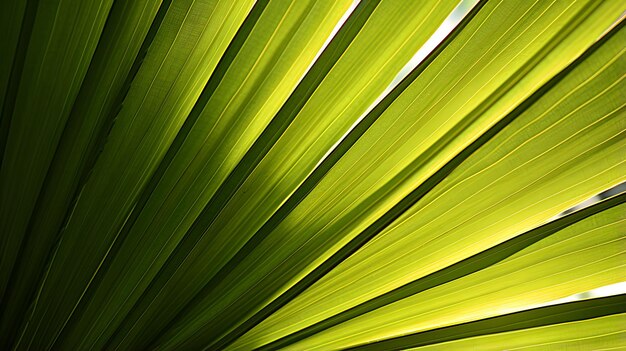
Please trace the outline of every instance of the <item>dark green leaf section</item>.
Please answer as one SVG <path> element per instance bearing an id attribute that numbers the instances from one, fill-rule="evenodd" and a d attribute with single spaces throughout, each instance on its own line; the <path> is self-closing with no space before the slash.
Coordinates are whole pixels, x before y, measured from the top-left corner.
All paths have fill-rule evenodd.
<path id="1" fill-rule="evenodd" d="M 86 74 L 112 4 L 112 0 L 94 3 L 85 3 L 80 6 L 77 1 L 30 1 L 26 3 L 12 69 L 8 84 L 2 111 L 3 133 L 6 137 L 0 179 L 0 232 L 7 235 L 2 235 L 0 249 L 0 296 L 4 295 L 25 237 L 25 233 L 57 148 L 65 125 Z M 17 2 L 8 2 L 6 6 L 17 5 Z"/>
<path id="2" fill-rule="evenodd" d="M 3 3 L 0 18 L 0 30 L 3 34 L 3 38 L 1 46 L 0 65 L 0 169 L 2 166 L 2 162 L 10 127 L 11 119 L 15 105 L 15 101 L 24 64 L 26 54 L 30 40 L 37 7 L 40 0 L 21 1 L 23 0 L 9 0 Z"/>
<path id="3" fill-rule="evenodd" d="M 529 231 L 480 253 L 458 262 L 439 271 L 435 272 L 359 305 L 349 309 L 341 313 L 259 348 L 261 350 L 276 350 L 306 338 L 319 332 L 394 302 L 463 277 L 498 263 L 559 231 L 585 219 L 626 202 L 626 194 L 622 194 L 568 215 Z"/>
<path id="4" fill-rule="evenodd" d="M 499 333 L 583 320 L 618 314 L 626 312 L 626 294 L 586 300 L 544 307 L 505 315 L 491 318 L 418 333 L 351 348 L 348 350 L 383 350 L 387 351 L 398 350 L 435 344 L 470 337 Z"/>
<path id="5" fill-rule="evenodd" d="M 154 174 L 143 191 L 138 201 L 120 232 L 120 237 L 125 239 L 129 231 L 171 162 L 178 152 L 186 137 L 196 122 L 200 113 L 224 76 L 226 72 L 267 5 L 267 1 L 259 1 L 251 11 L 227 49 L 193 108 Z M 86 302 L 91 301 L 93 296 L 115 256 L 122 245 L 129 244 L 128 240 L 117 240 L 111 249 L 111 254 L 95 277 L 90 289 L 85 294 L 68 324 L 59 338 L 58 344 L 64 348 L 73 349 L 86 347 L 86 344 L 77 344 L 81 341 L 87 343 L 87 339 L 77 339 L 73 332 L 78 326 L 94 323 L 98 319 L 98 315 L 85 315 Z M 145 44 L 152 40 L 167 9 L 164 3 L 157 15 L 140 51 L 140 56 L 150 46 Z M 102 331 L 97 339 L 89 344 L 89 348 L 100 348 L 104 345 L 115 329 L 113 324 L 106 330 Z M 88 335 L 78 335 L 83 338 Z M 135 69 L 134 65 L 131 74 Z M 140 61 L 135 63 L 140 65 Z"/>
<path id="6" fill-rule="evenodd" d="M 6 299 L 7 303 L 3 305 L 0 334 L 5 336 L 14 335 L 37 289 L 37 284 L 42 277 L 45 267 L 45 263 L 57 240 L 62 225 L 75 199 L 90 164 L 89 159 L 99 151 L 95 136 L 105 134 L 107 122 L 112 120 L 125 95 L 154 35 L 145 35 L 152 23 L 151 32 L 155 32 L 160 24 L 158 18 L 153 22 L 161 1 L 157 0 L 143 2 L 116 2 L 111 9 L 101 38 L 62 135 L 40 194 L 13 272 L 8 287 Z M 165 2 L 160 8 L 161 18 L 169 5 Z M 2 345 L 9 345 L 12 341 L 8 340 Z"/>
<path id="7" fill-rule="evenodd" d="M 65 226 L 59 244 L 55 250 L 49 267 L 40 285 L 40 293 L 35 301 L 31 319 L 24 329 L 19 347 L 47 348 L 52 347 L 73 314 L 107 255 L 139 192 L 164 154 L 224 51 L 251 7 L 252 1 L 225 2 L 199 1 L 182 1 L 172 3 L 128 92 L 103 150 L 94 166 L 94 170 L 82 188 Z"/>
<path id="8" fill-rule="evenodd" d="M 123 102 L 146 56 L 151 45 L 154 40 L 171 4 L 172 0 L 147 0 L 141 3 L 115 2 L 109 20 L 111 24 L 104 27 L 118 35 L 109 41 L 104 40 L 99 44 L 106 48 L 106 53 L 101 53 L 107 58 L 117 51 L 125 51 L 123 64 L 116 74 L 112 91 L 115 98 L 107 101 L 107 105 L 102 110 L 104 115 L 94 125 L 93 129 L 82 127 L 90 132 L 91 130 L 89 144 L 84 151 L 84 157 L 79 184 L 84 184 L 105 144 L 116 118 L 122 107 Z M 122 38 L 132 40 L 126 50 L 119 50 L 125 42 L 117 42 Z M 128 32 L 123 33 L 121 29 L 134 28 L 132 37 L 128 38 Z M 114 62 L 109 61 L 105 63 L 96 62 L 101 66 L 115 67 Z M 132 65 L 128 71 L 127 64 L 132 61 Z M 138 52 L 136 46 L 140 41 L 141 45 Z M 139 17 L 138 9 L 142 9 Z M 69 139 L 74 135 L 68 135 Z"/>

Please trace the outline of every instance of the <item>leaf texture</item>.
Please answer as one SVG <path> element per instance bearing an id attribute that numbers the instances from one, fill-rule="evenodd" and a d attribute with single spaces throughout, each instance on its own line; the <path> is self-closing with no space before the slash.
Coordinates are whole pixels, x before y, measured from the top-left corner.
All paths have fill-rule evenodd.
<path id="1" fill-rule="evenodd" d="M 345 309 L 397 287 L 414 279 L 457 261 L 517 234 L 516 229 L 505 222 L 498 223 L 494 220 L 476 221 L 471 221 L 471 215 L 479 212 L 480 206 L 489 207 L 489 201 L 497 204 L 499 199 L 505 198 L 523 186 L 516 181 L 515 172 L 509 178 L 509 183 L 502 181 L 494 184 L 504 190 L 488 189 L 481 191 L 481 186 L 475 185 L 469 186 L 467 195 L 458 191 L 450 192 L 446 200 L 439 200 L 445 202 L 450 206 L 441 204 L 433 205 L 441 212 L 433 213 L 430 208 L 420 209 L 420 203 L 430 207 L 430 199 L 437 198 L 438 190 L 445 186 L 447 178 L 422 200 L 394 223 L 375 238 L 373 242 L 367 244 L 362 250 L 362 255 L 358 252 L 348 258 L 318 283 L 319 290 L 314 285 L 292 302 L 283 310 L 285 314 L 280 312 L 271 317 L 266 323 L 270 324 L 272 318 L 281 322 L 273 328 L 279 329 L 283 326 L 288 326 L 286 330 L 296 331 L 299 327 L 306 326 L 308 321 L 317 321 Z M 300 253 L 307 251 L 300 243 L 307 242 L 310 246 L 306 248 L 313 252 L 311 241 L 305 241 L 311 237 L 323 244 L 329 245 L 329 237 L 337 238 L 336 232 L 347 232 L 351 221 L 361 226 L 354 232 L 359 233 L 364 229 L 375 228 L 380 221 L 374 223 L 368 228 L 366 222 L 354 220 L 359 217 L 359 212 L 346 213 L 343 217 L 332 221 L 333 212 L 315 203 L 308 203 L 305 199 L 301 205 L 302 209 L 317 211 L 312 213 L 304 214 L 300 216 L 302 222 L 285 220 L 283 224 L 284 229 L 281 233 L 277 233 L 275 241 L 268 237 L 264 243 L 257 248 L 257 255 L 251 257 L 247 266 L 245 260 L 231 275 L 235 277 L 251 270 L 264 270 L 269 271 L 274 267 L 270 263 L 259 264 L 259 262 L 275 262 L 282 264 L 283 257 L 275 255 L 267 255 L 268 250 L 276 251 L 276 245 L 288 245 L 290 241 L 285 241 L 285 237 L 289 232 L 289 238 L 294 242 L 292 250 L 300 249 Z M 494 162 L 502 158 L 504 147 L 514 150 L 516 145 L 526 145 L 527 150 L 534 150 L 534 155 L 530 152 L 524 153 L 537 164 L 544 162 L 549 166 L 555 166 L 549 161 L 543 161 L 539 158 L 534 160 L 536 154 L 541 154 L 543 150 L 549 150 L 552 145 L 559 145 L 559 140 L 550 135 L 544 135 L 545 140 L 550 140 L 550 144 L 539 146 L 538 144 L 528 145 L 527 138 L 534 133 L 544 133 L 547 125 L 534 125 L 535 132 L 526 130 L 518 134 L 520 139 L 516 142 L 503 136 L 500 140 L 493 140 L 483 147 L 485 153 L 496 150 L 502 152 L 493 156 L 488 160 L 484 160 L 483 167 L 489 167 L 490 172 L 493 167 Z M 406 128 L 398 128 L 395 135 L 373 135 L 374 140 L 366 140 L 369 132 L 375 132 L 376 123 L 362 138 L 364 151 L 354 158 L 362 161 L 363 172 L 369 176 L 373 175 L 372 166 L 379 163 L 370 163 L 372 155 L 371 145 L 379 145 L 386 141 L 395 142 L 402 133 L 406 133 Z M 413 187 L 420 182 L 419 175 L 420 170 L 433 172 L 433 168 L 427 168 L 420 164 L 421 159 L 417 158 L 413 163 L 399 173 L 396 177 L 397 186 Z M 326 190 L 334 188 L 334 184 L 350 184 L 347 188 L 351 189 L 358 185 L 351 185 L 349 178 L 355 174 L 353 168 L 337 168 L 337 177 L 342 177 L 337 180 L 330 178 L 333 174 L 333 169 L 317 188 Z M 483 232 L 485 243 L 473 252 L 467 247 L 467 243 L 458 239 L 469 235 L 476 231 Z M 502 213 L 516 213 L 518 219 L 510 219 L 510 223 L 522 223 L 520 219 L 527 219 L 525 213 L 519 210 L 524 209 L 524 205 L 509 203 L 510 208 L 501 207 Z M 454 258 L 445 259 L 434 250 L 444 244 L 453 244 L 457 246 L 449 252 L 455 252 L 461 248 L 465 248 Z M 498 175 L 507 175 L 509 171 L 517 169 L 520 178 L 523 170 L 519 168 L 519 164 L 503 161 Z M 618 105 L 609 108 L 616 123 L 606 135 L 620 130 L 619 115 L 623 113 Z M 528 227 L 535 226 L 567 208 L 567 205 L 544 214 Z M 482 171 L 479 178 L 485 181 L 476 180 L 477 184 L 489 185 L 495 179 L 499 178 L 493 174 Z M 317 225 L 309 220 L 318 218 L 317 214 L 321 212 L 328 213 L 330 218 L 318 221 L 321 233 L 316 233 L 312 230 Z M 494 222 L 500 225 L 502 236 L 498 237 L 488 237 L 495 234 L 495 230 L 486 231 L 482 228 Z M 614 64 L 613 69 L 620 70 L 618 58 L 621 52 L 607 54 L 606 60 Z M 467 172 L 457 179 L 470 181 L 479 176 L 469 177 L 474 174 L 480 172 L 481 168 L 475 167 L 472 171 Z M 610 181 L 589 192 L 578 195 L 582 199 L 590 196 L 605 187 L 609 187 L 614 184 Z M 481 192 L 473 196 L 479 198 L 463 207 L 458 208 L 459 199 L 464 199 L 477 192 Z M 332 200 L 323 201 L 326 204 L 336 204 L 348 196 L 343 193 L 340 199 L 335 192 L 327 194 L 333 196 Z M 285 248 L 285 257 L 289 254 L 293 262 L 302 260 L 302 256 Z M 415 145 L 420 145 L 424 141 L 423 137 L 414 136 L 410 139 L 402 145 L 410 144 L 413 140 Z M 381 174 L 386 174 L 392 166 L 398 164 L 397 160 L 391 159 L 389 165 L 380 169 Z M 581 127 L 587 126 L 589 120 L 593 120 L 603 115 L 599 113 L 597 117 L 591 115 L 587 121 L 576 119 Z M 358 151 L 359 141 L 335 167 L 340 167 L 353 150 Z M 406 157 L 407 151 L 399 151 L 394 147 L 389 147 L 388 152 L 395 152 L 399 156 Z M 282 273 L 298 263 L 289 263 L 282 266 L 286 268 L 274 270 L 278 274 Z M 619 88 L 614 88 L 613 95 L 605 96 L 606 102 L 615 98 L 619 94 Z M 542 121 L 549 121 L 542 116 L 543 110 L 535 112 L 525 112 L 527 116 L 533 115 L 542 117 Z M 473 160 L 483 157 L 475 153 L 472 159 L 468 159 L 465 164 L 470 165 L 477 165 Z M 369 205 L 367 200 L 363 199 L 363 204 L 355 209 L 363 211 L 367 210 Z M 385 196 L 390 190 L 383 187 L 374 195 Z M 264 330 L 261 323 L 258 328 L 263 331 L 263 335 L 269 336 L 272 329 Z M 615 179 L 619 172 L 617 167 L 612 175 L 607 175 L 607 179 Z M 527 191 L 520 196 L 528 196 L 527 201 L 533 201 L 531 193 Z M 259 275 L 259 281 L 266 285 L 268 277 Z M 532 120 L 530 116 L 518 125 L 528 125 Z M 413 222 L 405 220 L 413 213 L 417 212 L 419 207 L 420 215 L 412 215 Z M 380 197 L 371 200 L 372 204 L 381 205 Z M 543 103 L 539 102 L 534 104 L 548 108 L 551 102 Z M 553 113 L 560 120 L 565 113 L 558 111 Z M 479 246 L 481 236 L 476 234 L 472 236 Z M 413 124 L 415 119 L 407 115 L 407 124 Z M 537 171 L 536 175 L 540 180 L 545 171 Z M 314 189 L 310 196 L 310 200 L 317 200 Z M 571 92 L 571 85 L 563 88 L 562 92 Z M 491 7 L 487 6 L 480 11 L 487 14 Z M 323 188 L 325 179 L 334 182 Z M 511 28 L 510 26 L 498 26 L 497 28 L 504 30 Z M 510 126 L 507 130 L 516 131 L 520 128 Z M 517 111 L 511 113 L 515 114 L 528 106 L 523 106 Z M 458 104 L 465 104 L 466 100 L 460 99 Z M 418 267 L 424 269 L 422 274 L 417 271 Z M 462 164 L 455 172 L 462 172 Z M 304 234 L 308 231 L 314 232 L 311 236 Z M 603 105 L 603 101 L 597 101 L 597 106 Z M 243 284 L 237 284 L 236 287 L 243 289 Z M 552 101 L 558 101 L 561 97 L 554 97 Z M 579 141 L 569 137 L 571 143 Z M 531 179 L 526 178 L 527 183 L 533 184 Z M 434 182 L 441 175 L 436 173 Z M 389 156 L 379 158 L 383 160 L 388 160 Z M 454 171 L 447 179 L 453 179 Z M 415 191 L 419 194 L 423 190 L 419 188 Z M 292 315 L 294 319 L 288 319 L 286 315 Z M 463 67 L 464 61 L 460 60 L 459 65 Z M 433 129 L 441 126 L 434 123 Z M 492 75 L 487 75 L 485 79 L 491 79 Z M 543 79 L 544 75 L 539 75 L 537 79 Z M 535 98 L 544 94 L 542 90 Z M 570 135 L 565 134 L 561 136 L 564 139 Z M 470 219 L 462 218 L 466 213 Z M 550 190 L 536 190 L 550 193 Z M 364 193 L 356 191 L 355 196 Z M 537 213 L 537 209 L 533 207 L 532 212 Z M 415 124 L 417 129 L 424 126 Z M 362 240 L 357 237 L 352 242 Z M 389 256 L 397 258 L 389 261 Z M 465 211 L 466 208 L 472 208 L 472 211 Z M 410 254 L 403 251 L 411 249 Z M 376 257 L 381 257 L 380 261 L 376 261 Z M 584 190 L 581 186 L 576 191 Z M 292 215 L 298 213 L 296 208 Z M 605 72 L 608 77 L 612 73 Z M 496 117 L 504 117 L 497 113 Z M 511 105 L 504 108 L 512 109 Z M 617 44 L 617 38 L 612 42 Z M 612 82 L 606 82 L 609 87 Z M 471 93 L 477 90 L 471 88 Z M 383 184 L 380 181 L 373 184 Z M 451 143 L 444 143 L 449 147 Z M 360 186 L 364 182 L 360 179 Z M 506 218 L 502 214 L 499 218 Z M 432 217 L 438 221 L 431 221 Z M 387 236 L 387 232 L 394 233 Z M 393 119 L 398 114 L 393 114 Z M 614 50 L 620 50 L 614 46 Z M 524 78 L 530 78 L 526 74 Z M 376 122 L 384 122 L 380 119 Z M 504 123 L 510 123 L 506 119 Z M 386 126 L 389 122 L 380 126 Z M 604 140 L 601 136 L 598 140 Z M 402 101 L 397 99 L 398 104 Z M 528 39 L 537 38 L 533 36 Z M 499 215 L 493 213 L 494 217 Z M 398 108 L 405 108 L 403 105 Z M 486 113 L 480 116 L 485 117 Z M 415 155 L 422 155 L 420 152 Z M 383 128 L 383 133 L 387 131 Z M 617 153 L 614 157 L 619 157 Z M 407 194 L 410 189 L 403 194 Z M 344 241 L 341 245 L 346 245 Z M 615 76 L 616 79 L 622 79 Z M 422 75 L 426 74 L 427 70 Z"/>
<path id="2" fill-rule="evenodd" d="M 618 349 L 624 346 L 624 249 L 626 114 L 623 1 L 403 0 L 137 0 L 5 0 L 0 8 L 0 350 L 311 350 Z"/>

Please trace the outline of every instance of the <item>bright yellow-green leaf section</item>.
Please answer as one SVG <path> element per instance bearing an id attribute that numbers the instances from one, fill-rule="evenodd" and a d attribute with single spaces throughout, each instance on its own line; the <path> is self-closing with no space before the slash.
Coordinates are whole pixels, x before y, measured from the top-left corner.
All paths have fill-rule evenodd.
<path id="1" fill-rule="evenodd" d="M 626 323 L 626 314 L 619 314 L 610 316 L 575 322 L 552 325 L 543 327 L 526 329 L 517 331 L 469 338 L 456 341 L 409 349 L 415 351 L 455 351 L 478 350 L 482 351 L 521 350 L 527 351 L 562 350 L 624 350 L 626 339 L 626 332 L 623 327 Z"/>
<path id="2" fill-rule="evenodd" d="M 229 284 L 238 295 L 267 285 L 272 270 L 280 266 L 279 272 L 290 271 L 297 260 L 314 251 L 320 258 L 282 288 L 287 288 L 375 219 L 478 136 L 589 47 L 612 22 L 611 16 L 619 6 L 613 3 L 582 4 L 543 2 L 493 2 L 487 4 L 465 30 L 389 109 L 345 156 L 303 203 L 287 218 L 223 284 Z M 604 150 L 597 148 L 581 156 L 577 153 L 613 137 L 622 125 L 618 77 L 623 67 L 616 38 L 591 62 L 521 118 L 473 157 L 400 220 L 358 253 L 239 340 L 235 345 L 251 345 L 272 341 L 485 249 L 541 223 L 563 210 L 619 181 L 619 137 L 614 137 Z M 361 194 L 371 194 L 384 183 L 393 195 L 366 197 Z M 326 242 L 349 230 L 349 234 L 330 249 Z M 230 284 L 256 271 L 256 280 Z M 440 194 L 470 176 L 468 180 L 439 199 Z M 458 239 L 478 233 L 472 245 Z M 580 85 L 584 79 L 576 78 L 582 71 L 593 84 Z M 567 133 L 586 135 L 586 144 Z M 471 70 L 467 70 L 467 60 L 480 62 Z M 605 64 L 609 65 L 598 78 L 593 74 Z M 308 243 L 310 237 L 318 241 L 317 248 Z M 592 125 L 604 112 L 610 115 Z M 550 108 L 553 102 L 560 102 L 559 108 Z M 562 166 L 555 160 L 570 160 Z M 576 183 L 588 178 L 583 186 Z"/>
<path id="3" fill-rule="evenodd" d="M 395 0 L 384 0 L 379 4 L 356 37 L 303 107 L 289 127 L 230 201 L 224 205 L 218 217 L 165 286 L 158 288 L 159 294 L 158 298 L 144 315 L 137 330 L 152 328 L 153 320 L 173 314 L 179 307 L 171 302 L 186 301 L 221 268 L 267 219 L 313 169 L 321 157 L 382 92 L 400 69 L 437 28 L 453 8 L 455 3 L 438 1 L 410 2 Z M 206 179 L 198 178 L 197 185 L 203 185 L 214 176 L 214 171 L 230 150 L 219 148 L 225 154 L 214 160 L 217 164 L 208 164 Z M 185 332 L 197 332 L 207 318 L 214 318 L 216 313 L 202 312 L 200 318 Z M 172 336 L 172 345 L 186 338 L 184 334 Z M 224 176 L 220 170 L 219 175 L 210 186 L 218 184 Z M 232 167 L 235 154 L 227 157 L 228 167 Z M 198 195 L 190 192 L 188 199 Z M 212 254 L 207 257 L 206 250 L 211 250 Z M 224 322 L 220 321 L 218 327 L 224 327 Z M 206 195 L 202 195 L 202 201 L 206 201 Z M 213 332 L 217 328 L 207 328 Z M 187 325 L 187 320 L 180 325 Z"/>
<path id="4" fill-rule="evenodd" d="M 562 230 L 491 267 L 414 295 L 355 318 L 288 347 L 292 350 L 338 349 L 344 347 L 500 315 L 535 307 L 540 304 L 592 289 L 626 280 L 626 228 L 626 205 L 622 204 L 595 215 Z"/>

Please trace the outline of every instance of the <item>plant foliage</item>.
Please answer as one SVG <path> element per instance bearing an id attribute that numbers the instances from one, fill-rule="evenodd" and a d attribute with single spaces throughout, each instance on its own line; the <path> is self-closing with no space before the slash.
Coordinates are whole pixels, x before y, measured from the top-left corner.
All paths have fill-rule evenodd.
<path id="1" fill-rule="evenodd" d="M 560 213 L 626 180 L 626 68 L 623 0 L 480 0 L 442 41 L 396 86 L 393 78 L 435 32 L 458 3 L 452 0 L 136 0 L 3 0 L 0 5 L 0 350 L 244 350 L 257 349 L 330 350 L 343 349 L 492 350 L 545 347 L 594 349 L 626 347 L 626 294 L 553 304 L 569 296 L 625 281 L 626 193 L 559 217 Z"/>

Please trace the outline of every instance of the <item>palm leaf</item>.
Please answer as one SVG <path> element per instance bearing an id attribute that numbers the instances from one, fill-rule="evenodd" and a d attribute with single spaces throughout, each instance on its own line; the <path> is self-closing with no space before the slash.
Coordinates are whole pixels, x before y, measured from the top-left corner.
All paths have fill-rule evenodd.
<path id="1" fill-rule="evenodd" d="M 482 350 L 499 350 L 504 344 L 511 349 L 522 348 L 529 350 L 541 350 L 549 347 L 557 349 L 564 349 L 582 347 L 593 349 L 617 349 L 623 345 L 624 332 L 619 326 L 626 322 L 624 313 L 597 318 L 589 317 L 579 320 L 532 328 L 521 329 L 510 332 L 496 333 L 491 335 L 462 339 L 458 341 L 441 344 L 436 344 L 429 347 L 415 348 L 421 350 L 436 350 L 440 349 L 451 350 L 465 350 L 471 347 L 478 347 Z"/>
<path id="2" fill-rule="evenodd" d="M 167 349 L 377 349 L 497 349 L 557 347 L 623 348 L 624 295 L 577 300 L 581 293 L 624 281 L 624 193 L 578 210 L 569 209 L 626 181 L 624 162 L 625 77 L 623 2 L 590 0 L 572 2 L 504 0 L 463 1 L 433 0 L 292 1 L 280 0 L 7 1 L 0 4 L 0 29 L 6 34 L 0 46 L 0 168 L 0 346 L 4 349 Z M 465 9 L 464 18 L 438 43 L 434 42 L 451 19 Z M 413 68 L 404 68 L 419 48 L 436 46 Z"/>

